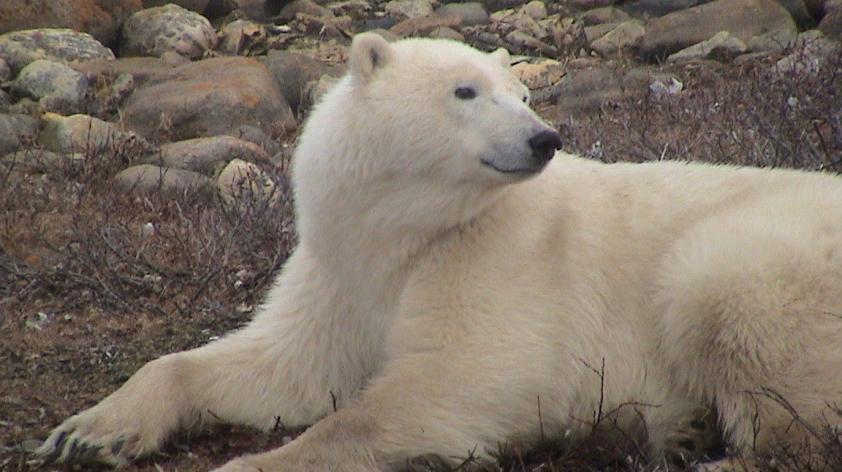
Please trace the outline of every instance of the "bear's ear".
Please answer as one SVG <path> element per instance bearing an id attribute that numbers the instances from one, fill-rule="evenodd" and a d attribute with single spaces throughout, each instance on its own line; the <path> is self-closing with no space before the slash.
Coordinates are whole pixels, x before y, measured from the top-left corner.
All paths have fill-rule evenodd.
<path id="1" fill-rule="evenodd" d="M 363 33 L 355 36 L 350 47 L 349 60 L 349 67 L 352 75 L 363 81 L 367 81 L 374 73 L 377 69 L 383 67 L 391 62 L 393 58 L 393 50 L 391 45 L 381 36 L 375 33 Z"/>
<path id="2" fill-rule="evenodd" d="M 511 64 L 511 57 L 509 53 L 506 49 L 502 48 L 498 48 L 498 49 L 490 53 L 489 54 L 492 59 L 496 60 L 506 69 L 510 68 Z"/>

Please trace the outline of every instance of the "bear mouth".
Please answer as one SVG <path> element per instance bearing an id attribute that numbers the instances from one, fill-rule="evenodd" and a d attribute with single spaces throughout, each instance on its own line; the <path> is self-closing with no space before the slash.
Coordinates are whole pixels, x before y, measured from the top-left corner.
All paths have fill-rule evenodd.
<path id="1" fill-rule="evenodd" d="M 546 164 L 546 162 L 539 165 L 526 167 L 508 168 L 498 167 L 493 161 L 486 159 L 481 159 L 480 161 L 483 165 L 492 169 L 499 173 L 514 176 L 530 176 L 538 173 L 542 171 Z"/>

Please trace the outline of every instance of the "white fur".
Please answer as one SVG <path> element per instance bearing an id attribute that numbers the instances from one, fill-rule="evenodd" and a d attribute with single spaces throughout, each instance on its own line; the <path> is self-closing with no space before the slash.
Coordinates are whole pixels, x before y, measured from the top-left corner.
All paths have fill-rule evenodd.
<path id="1" fill-rule="evenodd" d="M 116 463 L 156 450 L 170 433 L 181 427 L 217 419 L 263 427 L 317 423 L 288 447 L 230 462 L 222 471 L 391 470 L 412 456 L 434 452 L 449 460 L 496 450 L 500 442 L 532 442 L 542 434 L 588 432 L 602 392 L 605 413 L 631 401 L 639 406 L 620 410 L 616 421 L 633 431 L 645 419 L 653 451 L 657 454 L 673 425 L 697 406 L 715 403 L 729 439 L 737 449 L 768 448 L 777 434 L 794 435 L 788 412 L 767 398 L 749 393 L 766 389 L 783 395 L 806 420 L 818 420 L 824 407 L 842 397 L 842 180 L 828 175 L 669 162 L 606 165 L 559 153 L 540 175 L 503 174 L 480 162 L 484 159 L 514 169 L 530 159 L 526 139 L 547 127 L 522 101 L 526 91 L 501 64 L 508 59 L 445 41 L 405 40 L 391 45 L 364 34 L 351 45 L 351 70 L 314 111 L 299 141 L 293 172 L 300 242 L 251 325 L 207 346 L 155 360 L 97 406 L 67 420 L 50 436 L 41 453 L 51 453 L 61 432 L 78 441 L 101 446 L 100 458 Z M 452 93 L 459 86 L 477 87 L 477 98 L 461 101 Z M 111 447 L 120 436 L 127 444 L 114 454 Z M 752 421 L 760 419 L 756 439 Z"/>

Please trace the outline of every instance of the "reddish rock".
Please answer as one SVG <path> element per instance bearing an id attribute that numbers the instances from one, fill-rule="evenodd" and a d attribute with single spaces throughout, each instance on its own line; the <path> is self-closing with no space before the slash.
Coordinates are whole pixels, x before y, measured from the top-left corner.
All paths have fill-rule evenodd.
<path id="1" fill-rule="evenodd" d="M 0 33 L 26 29 L 49 28 L 66 28 L 89 33 L 103 44 L 113 45 L 122 24 L 127 17 L 142 8 L 142 0 L 1 0 L 0 5 Z"/>
<path id="2" fill-rule="evenodd" d="M 291 109 L 279 90 L 269 69 L 256 60 L 242 57 L 229 57 L 208 59 L 183 65 L 150 79 L 147 83 L 133 92 L 126 101 L 124 115 L 127 126 L 143 135 L 148 136 L 160 131 L 179 139 L 226 134 L 240 125 L 255 125 L 271 135 L 281 129 L 293 127 L 295 122 Z"/>

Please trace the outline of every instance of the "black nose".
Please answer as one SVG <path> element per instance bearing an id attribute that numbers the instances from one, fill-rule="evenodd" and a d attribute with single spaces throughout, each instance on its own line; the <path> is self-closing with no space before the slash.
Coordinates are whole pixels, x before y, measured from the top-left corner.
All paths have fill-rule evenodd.
<path id="1" fill-rule="evenodd" d="M 545 130 L 533 136 L 527 141 L 534 157 L 542 162 L 549 161 L 554 155 L 556 150 L 561 149 L 562 143 L 560 134 L 554 130 Z"/>

